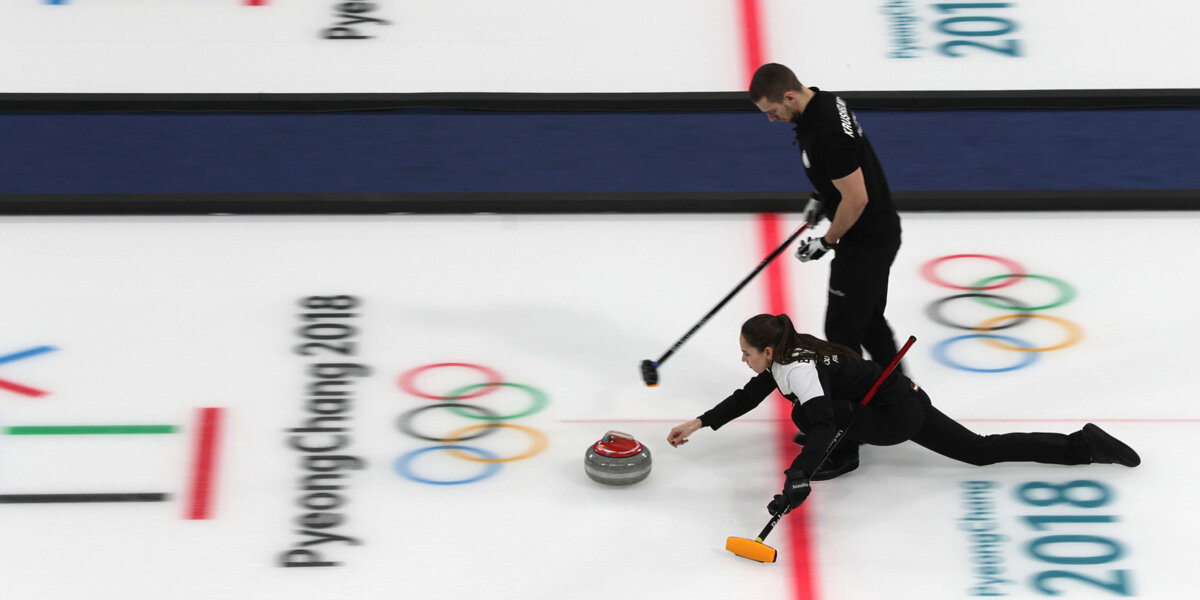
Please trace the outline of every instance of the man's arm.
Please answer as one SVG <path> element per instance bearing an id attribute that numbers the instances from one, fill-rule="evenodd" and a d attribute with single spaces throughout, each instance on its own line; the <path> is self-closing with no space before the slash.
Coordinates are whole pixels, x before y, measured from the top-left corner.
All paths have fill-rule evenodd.
<path id="1" fill-rule="evenodd" d="M 847 176 L 832 181 L 842 197 L 829 229 L 823 237 L 828 244 L 836 244 L 849 230 L 857 221 L 865 209 L 868 202 L 868 195 L 861 168 L 857 168 Z"/>

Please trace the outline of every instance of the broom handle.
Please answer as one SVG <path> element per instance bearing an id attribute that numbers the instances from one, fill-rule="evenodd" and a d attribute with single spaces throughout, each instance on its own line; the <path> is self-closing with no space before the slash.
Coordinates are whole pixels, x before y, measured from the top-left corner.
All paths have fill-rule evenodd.
<path id="1" fill-rule="evenodd" d="M 770 263 L 780 254 L 810 225 L 806 221 L 797 230 L 772 252 L 761 261 L 758 266 L 705 315 L 698 322 L 661 356 L 654 363 L 656 367 L 662 364 L 714 315 L 722 308 L 736 295 Z"/>

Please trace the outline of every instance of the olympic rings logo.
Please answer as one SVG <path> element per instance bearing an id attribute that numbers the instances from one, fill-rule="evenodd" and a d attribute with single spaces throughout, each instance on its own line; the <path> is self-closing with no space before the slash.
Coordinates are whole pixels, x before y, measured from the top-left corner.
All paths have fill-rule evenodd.
<path id="1" fill-rule="evenodd" d="M 539 389 L 525 384 L 505 382 L 499 373 L 487 367 L 468 363 L 437 363 L 414 368 L 402 374 L 398 380 L 399 388 L 410 395 L 438 402 L 419 407 L 402 414 L 396 422 L 401 432 L 418 439 L 435 442 L 439 444 L 418 449 L 400 456 L 392 466 L 400 476 L 417 482 L 434 485 L 457 485 L 471 483 L 490 477 L 500 470 L 501 464 L 527 459 L 543 451 L 549 445 L 546 435 L 539 430 L 503 421 L 529 416 L 543 409 L 549 402 L 548 396 Z M 416 475 L 413 462 L 427 453 L 445 451 L 456 458 L 485 465 L 478 474 L 460 479 L 436 479 Z M 484 382 L 462 386 L 443 395 L 426 392 L 417 386 L 417 379 L 427 372 L 450 368 L 464 368 L 476 371 L 484 377 Z M 485 449 L 460 443 L 482 438 L 500 429 L 510 429 L 522 432 L 531 439 L 531 445 L 523 452 L 509 457 L 500 457 Z M 466 426 L 442 435 L 432 435 L 420 432 L 414 424 L 418 416 L 431 410 L 446 410 L 464 418 L 485 421 L 481 424 Z M 503 388 L 521 390 L 529 397 L 530 403 L 527 408 L 510 414 L 501 415 L 490 409 L 461 401 L 485 396 Z"/>
<path id="2" fill-rule="evenodd" d="M 1062 317 L 1034 313 L 1063 306 L 1073 300 L 1076 294 L 1074 288 L 1062 280 L 1054 277 L 1027 273 L 1021 265 L 1007 258 L 983 254 L 955 254 L 930 260 L 921 267 L 921 274 L 926 280 L 936 285 L 966 292 L 935 300 L 925 310 L 930 319 L 944 326 L 975 332 L 942 340 L 932 350 L 933 357 L 944 365 L 969 372 L 994 373 L 1011 371 L 1030 366 L 1043 353 L 1062 349 L 1077 344 L 1083 337 L 1082 327 Z M 1014 364 L 997 368 L 972 367 L 950 357 L 950 349 L 965 340 L 980 340 L 992 347 L 1021 354 L 1021 358 Z M 946 263 L 963 259 L 982 259 L 998 263 L 1007 269 L 1008 273 L 983 278 L 969 285 L 961 285 L 945 281 L 937 270 Z M 1055 343 L 1039 347 L 1028 341 L 1008 335 L 992 333 L 1025 323 L 1032 318 L 1056 324 L 1064 331 L 1062 338 Z M 962 299 L 973 299 L 981 304 L 1008 312 L 985 320 L 975 325 L 965 325 L 950 320 L 944 313 L 947 304 Z M 1030 306 L 1008 296 L 988 292 L 1015 285 L 1027 280 L 1036 280 L 1051 285 L 1056 291 L 1055 299 L 1040 305 Z"/>

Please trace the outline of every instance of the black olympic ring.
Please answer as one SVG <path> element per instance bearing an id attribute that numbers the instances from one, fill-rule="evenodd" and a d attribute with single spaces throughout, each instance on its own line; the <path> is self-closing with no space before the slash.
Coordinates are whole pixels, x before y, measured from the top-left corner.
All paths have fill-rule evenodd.
<path id="1" fill-rule="evenodd" d="M 462 403 L 440 402 L 419 407 L 402 414 L 398 419 L 398 427 L 402 432 L 422 440 L 437 442 L 446 442 L 445 437 L 435 437 L 423 435 L 417 432 L 411 425 L 413 418 L 422 411 L 439 408 L 456 407 L 475 410 L 492 419 L 498 418 L 497 413 L 480 406 Z M 468 436 L 456 438 L 456 442 L 466 441 L 482 437 L 495 431 L 500 426 L 493 426 L 481 427 L 479 432 Z"/>
<path id="2" fill-rule="evenodd" d="M 929 318 L 938 323 L 949 327 L 971 331 L 997 331 L 1018 325 L 1032 317 L 1028 312 L 1022 312 L 1010 319 L 1008 324 L 986 328 L 981 328 L 974 326 L 963 326 L 950 321 L 941 315 L 941 309 L 942 305 L 952 300 L 963 298 L 981 297 L 1001 300 L 1009 303 L 1014 310 L 1026 311 L 1027 307 L 1018 301 L 1008 297 L 986 293 L 975 292 L 955 295 L 940 299 L 929 304 L 926 311 Z"/>

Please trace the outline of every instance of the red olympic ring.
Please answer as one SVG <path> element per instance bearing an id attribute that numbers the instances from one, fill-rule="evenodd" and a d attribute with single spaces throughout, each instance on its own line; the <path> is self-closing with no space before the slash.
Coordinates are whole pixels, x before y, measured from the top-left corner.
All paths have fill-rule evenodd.
<path id="1" fill-rule="evenodd" d="M 921 273 L 924 278 L 932 283 L 944 287 L 956 289 L 973 291 L 998 289 L 1015 283 L 1025 274 L 1024 267 L 1009 259 L 993 255 L 977 254 L 959 254 L 945 256 L 931 260 L 922 266 Z M 961 258 L 978 258 L 996 261 L 1005 266 L 1009 271 L 1007 279 L 999 283 L 984 287 L 977 288 L 952 284 L 941 279 L 936 273 L 936 269 L 939 264 L 946 261 Z"/>
<path id="2" fill-rule="evenodd" d="M 494 370 L 480 365 L 465 363 L 437 363 L 414 368 L 402 374 L 399 380 L 399 385 L 402 390 L 415 396 L 435 400 L 461 400 L 479 397 L 494 391 L 502 384 L 502 376 Z M 481 385 L 477 391 L 459 396 L 442 396 L 426 393 L 416 388 L 414 381 L 419 374 L 425 371 L 443 367 L 461 367 L 477 370 L 487 378 L 487 385 Z"/>

